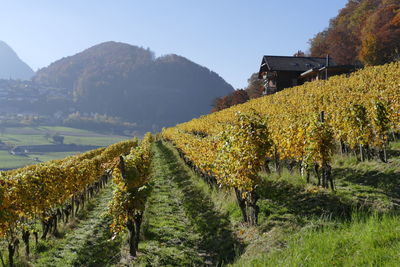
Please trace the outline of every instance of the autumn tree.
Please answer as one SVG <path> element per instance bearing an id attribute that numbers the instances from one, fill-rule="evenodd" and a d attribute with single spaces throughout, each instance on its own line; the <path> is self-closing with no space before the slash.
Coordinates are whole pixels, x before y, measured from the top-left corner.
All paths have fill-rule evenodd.
<path id="1" fill-rule="evenodd" d="M 310 52 L 311 56 L 323 57 L 329 54 L 337 64 L 357 64 L 361 63 L 370 65 L 383 64 L 395 60 L 399 57 L 400 19 L 399 11 L 400 9 L 400 0 L 349 0 L 345 7 L 339 11 L 339 14 L 330 21 L 329 27 L 325 30 L 316 34 L 310 41 Z"/>
<path id="2" fill-rule="evenodd" d="M 298 50 L 297 52 L 292 55 L 295 57 L 305 57 L 306 56 L 305 52 L 301 51 L 303 50 Z"/>
<path id="3" fill-rule="evenodd" d="M 369 18 L 366 20 L 366 24 L 362 33 L 362 43 L 359 58 L 365 65 L 374 65 L 383 64 L 397 59 L 399 54 L 400 46 L 400 4 L 394 4 L 382 7 Z"/>
<path id="4" fill-rule="evenodd" d="M 326 38 L 327 32 L 327 30 L 326 30 L 316 34 L 313 38 L 309 40 L 310 48 L 310 55 L 316 57 L 322 57 L 328 53 L 328 46 Z"/>
<path id="5" fill-rule="evenodd" d="M 327 52 L 335 61 L 336 64 L 357 64 L 357 52 L 358 40 L 354 39 L 351 33 L 346 28 L 342 27 L 337 27 L 332 29 L 327 36 L 327 43 L 329 44 L 329 48 Z"/>
<path id="6" fill-rule="evenodd" d="M 212 113 L 213 112 L 220 111 L 220 110 L 239 104 L 244 103 L 249 100 L 249 97 L 246 91 L 242 89 L 238 89 L 226 96 L 220 97 L 215 99 L 213 103 Z"/>
<path id="7" fill-rule="evenodd" d="M 245 89 L 250 99 L 257 98 L 261 96 L 262 96 L 264 89 L 263 80 L 258 78 L 258 73 L 253 73 L 248 80 L 248 85 Z"/>

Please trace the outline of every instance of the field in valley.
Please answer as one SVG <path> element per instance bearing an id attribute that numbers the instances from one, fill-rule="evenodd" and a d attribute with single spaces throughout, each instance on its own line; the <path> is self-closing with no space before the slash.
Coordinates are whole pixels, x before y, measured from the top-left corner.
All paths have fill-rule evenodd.
<path id="1" fill-rule="evenodd" d="M 41 126 L 37 127 L 18 127 L 0 128 L 0 141 L 10 147 L 23 146 L 53 145 L 52 135 L 59 135 L 64 137 L 64 144 L 74 144 L 82 146 L 106 146 L 130 138 L 126 136 L 110 135 L 101 134 L 86 130 L 67 127 L 47 126 Z M 0 169 L 7 169 L 18 168 L 27 165 L 34 164 L 54 159 L 58 159 L 79 153 L 79 151 L 74 151 L 52 152 L 50 147 L 50 151 L 26 153 L 25 155 L 12 155 L 9 149 L 0 150 Z"/>

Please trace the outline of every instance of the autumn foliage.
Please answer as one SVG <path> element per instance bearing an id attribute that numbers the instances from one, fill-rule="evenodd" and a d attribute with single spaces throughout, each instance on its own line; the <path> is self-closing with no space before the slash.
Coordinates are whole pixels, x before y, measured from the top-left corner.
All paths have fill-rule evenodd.
<path id="1" fill-rule="evenodd" d="M 225 96 L 219 97 L 214 100 L 213 105 L 212 112 L 216 112 L 235 105 L 247 102 L 248 100 L 261 97 L 264 89 L 262 80 L 258 79 L 258 73 L 253 73 L 248 80 L 248 86 L 244 89 L 240 89 L 236 90 L 229 94 Z"/>
<path id="2" fill-rule="evenodd" d="M 244 103 L 249 99 L 248 95 L 246 91 L 242 89 L 239 89 L 225 96 L 217 98 L 214 100 L 212 112 L 214 112 L 222 110 L 238 104 Z"/>
<path id="3" fill-rule="evenodd" d="M 332 56 L 337 64 L 353 64 L 378 65 L 397 60 L 399 59 L 400 51 L 400 1 L 396 0 L 349 0 L 346 6 L 340 10 L 339 14 L 330 21 L 329 27 L 325 30 L 315 35 L 310 41 L 310 50 L 311 56 L 324 56 L 328 54 Z"/>

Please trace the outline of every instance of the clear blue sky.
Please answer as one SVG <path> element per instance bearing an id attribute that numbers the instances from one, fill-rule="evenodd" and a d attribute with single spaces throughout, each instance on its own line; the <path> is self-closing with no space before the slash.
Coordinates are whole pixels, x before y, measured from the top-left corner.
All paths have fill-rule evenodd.
<path id="1" fill-rule="evenodd" d="M 329 25 L 329 19 L 337 15 L 339 9 L 345 6 L 347 0 L 181 0 L 138 1 L 130 0 L 0 0 L 0 39 L 9 44 L 25 62 L 35 70 L 48 65 L 52 62 L 63 57 L 75 54 L 95 44 L 112 40 L 150 48 L 158 56 L 171 53 L 181 55 L 220 74 L 225 80 L 236 88 L 244 87 L 250 74 L 257 71 L 263 54 L 280 55 L 292 55 L 298 50 L 307 50 L 309 39 Z"/>

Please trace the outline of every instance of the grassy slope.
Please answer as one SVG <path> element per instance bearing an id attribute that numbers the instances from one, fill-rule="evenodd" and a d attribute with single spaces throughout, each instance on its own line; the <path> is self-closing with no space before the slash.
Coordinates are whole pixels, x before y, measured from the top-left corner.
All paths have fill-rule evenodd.
<path id="1" fill-rule="evenodd" d="M 259 189 L 260 197 L 260 215 L 259 226 L 250 228 L 240 222 L 241 216 L 232 192 L 210 188 L 185 165 L 171 145 L 159 142 L 154 145 L 155 154 L 152 171 L 154 189 L 149 199 L 142 228 L 142 241 L 139 246 L 139 256 L 132 265 L 147 266 L 180 266 L 228 264 L 236 266 L 395 266 L 400 260 L 398 252 L 400 247 L 400 218 L 398 211 L 400 200 L 400 156 L 398 152 L 399 144 L 394 143 L 389 164 L 373 161 L 358 163 L 351 157 L 335 156 L 333 170 L 338 191 L 334 192 L 305 184 L 296 170 L 292 173 L 286 170 L 280 175 L 264 175 L 264 183 Z M 111 197 L 110 186 L 90 203 L 90 209 L 85 211 L 74 224 L 62 230 L 58 238 L 52 238 L 44 242 L 36 249 L 38 255 L 30 259 L 34 266 L 131 266 L 123 236 L 112 240 L 108 228 L 110 219 L 102 216 Z"/>
<path id="2" fill-rule="evenodd" d="M 366 217 L 362 215 L 358 218 L 356 213 L 352 222 L 329 226 L 320 229 L 304 228 L 299 232 L 288 238 L 284 247 L 275 247 L 267 254 L 262 254 L 257 257 L 239 261 L 235 266 L 325 266 L 398 266 L 400 260 L 400 256 L 398 252 L 400 248 L 400 222 L 398 216 L 385 216 L 381 217 L 376 215 Z"/>
<path id="3" fill-rule="evenodd" d="M 393 143 L 390 163 L 382 163 L 375 160 L 359 163 L 352 157 L 335 155 L 333 169 L 337 191 L 333 192 L 306 184 L 297 170 L 290 172 L 285 169 L 281 174 L 263 175 L 264 183 L 259 189 L 260 222 L 258 227 L 250 228 L 240 223 L 241 216 L 232 193 L 208 188 L 201 178 L 191 174 L 191 182 L 212 200 L 214 206 L 221 214 L 225 214 L 234 225 L 233 230 L 246 246 L 245 252 L 235 261 L 234 266 L 304 266 L 331 266 L 333 262 L 340 266 L 381 265 L 385 264 L 391 266 L 400 259 L 396 250 L 400 245 L 398 215 L 400 199 L 400 164 L 399 143 Z M 181 166 L 183 161 L 176 158 L 176 151 L 168 157 L 175 157 Z M 381 217 L 375 214 L 388 214 Z M 357 264 L 353 265 L 353 257 Z M 362 256 L 368 252 L 368 256 Z"/>
<path id="4" fill-rule="evenodd" d="M 359 163 L 352 157 L 335 156 L 333 169 L 337 189 L 335 193 L 311 186 L 307 186 L 297 173 L 290 174 L 287 170 L 280 176 L 265 177 L 266 182 L 261 192 L 262 196 L 259 202 L 261 213 L 260 225 L 256 234 L 247 240 L 249 245 L 244 254 L 233 266 L 333 266 L 379 266 L 383 265 L 396 266 L 395 262 L 400 261 L 400 255 L 396 252 L 400 246 L 399 230 L 400 176 L 400 156 L 398 152 L 399 143 L 392 144 L 391 157 L 389 163 L 370 161 Z M 375 214 L 384 214 L 383 219 Z"/>
<path id="5" fill-rule="evenodd" d="M 109 231 L 109 225 L 111 221 L 109 217 L 103 215 L 107 209 L 107 205 L 111 198 L 113 188 L 109 185 L 96 197 L 91 200 L 86 210 L 82 211 L 74 222 L 60 232 L 58 238 L 51 238 L 42 242 L 37 249 L 36 260 L 32 261 L 33 266 L 111 266 L 118 262 L 120 256 L 121 238 L 111 239 L 111 234 Z"/>
<path id="6" fill-rule="evenodd" d="M 231 231 L 227 216 L 218 212 L 215 208 L 212 201 L 192 179 L 192 174 L 177 157 L 170 148 L 158 142 L 155 146 L 155 156 L 153 165 L 154 189 L 148 202 L 143 229 L 144 240 L 139 246 L 140 255 L 136 264 L 150 266 L 178 266 L 207 265 L 213 266 L 218 263 L 233 261 L 238 243 Z"/>

